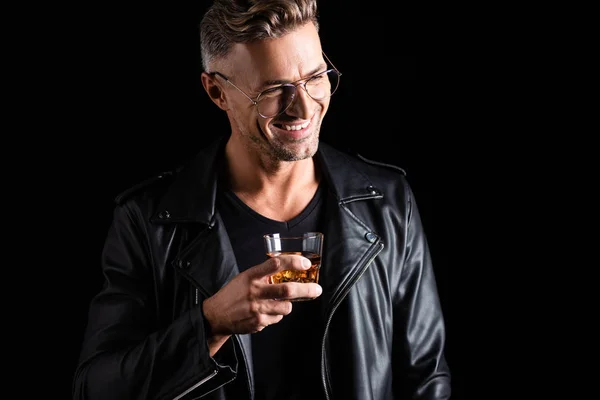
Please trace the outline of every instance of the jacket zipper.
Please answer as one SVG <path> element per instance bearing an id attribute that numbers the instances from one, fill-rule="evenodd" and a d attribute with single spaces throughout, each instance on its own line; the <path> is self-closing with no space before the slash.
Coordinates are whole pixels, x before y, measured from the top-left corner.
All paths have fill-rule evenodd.
<path id="1" fill-rule="evenodd" d="M 378 245 L 378 248 L 373 247 L 373 249 L 361 271 L 342 289 L 329 314 L 325 327 L 322 342 L 321 356 L 322 370 L 322 381 L 325 392 L 326 399 L 330 400 L 330 395 L 329 390 L 330 384 L 328 376 L 326 372 L 325 353 L 325 344 L 328 331 L 333 315 L 339 305 L 354 285 L 362 276 L 374 259 L 383 249 L 383 243 L 379 241 L 374 245 Z"/>
<path id="2" fill-rule="evenodd" d="M 177 400 L 181 398 L 214 377 L 218 374 L 218 370 L 215 369 L 210 375 L 194 385 L 178 396 L 172 400 Z M 199 305 L 199 288 L 195 286 L 194 291 L 194 305 Z M 243 347 L 239 341 L 237 335 L 233 335 L 238 342 L 239 346 L 243 353 Z M 252 398 L 252 391 L 249 385 L 249 389 Z M 202 292 L 207 296 L 205 290 Z M 221 387 L 222 386 L 229 382 L 225 382 Z M 244 361 L 246 358 L 244 354 Z M 247 364 L 245 368 L 248 368 Z M 212 390 L 216 390 L 216 388 Z"/>
<path id="3" fill-rule="evenodd" d="M 173 399 L 174 400 L 178 400 L 206 382 L 216 376 L 218 372 L 219 371 L 215 369 L 210 375 L 204 378 Z"/>
<path id="4" fill-rule="evenodd" d="M 208 381 L 213 378 L 218 374 L 218 370 L 214 369 L 212 373 L 187 389 L 182 393 L 174 398 L 173 400 L 177 400 L 188 394 L 192 391 Z M 196 286 L 194 289 L 194 305 L 199 305 L 199 290 Z M 211 392 L 219 388 L 216 386 Z M 220 387 L 224 385 L 229 382 L 225 382 Z"/>

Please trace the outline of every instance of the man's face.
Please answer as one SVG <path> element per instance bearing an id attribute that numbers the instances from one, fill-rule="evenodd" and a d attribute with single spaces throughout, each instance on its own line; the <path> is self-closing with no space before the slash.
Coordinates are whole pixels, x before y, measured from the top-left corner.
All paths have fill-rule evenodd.
<path id="1" fill-rule="evenodd" d="M 317 150 L 321 122 L 329 106 L 329 97 L 316 101 L 309 96 L 302 85 L 297 86 L 294 100 L 284 113 L 273 117 L 265 118 L 261 117 L 252 102 L 232 86 L 225 83 L 223 87 L 227 96 L 228 114 L 232 127 L 232 135 L 239 135 L 249 150 L 254 151 L 262 157 L 267 157 L 273 161 L 294 161 L 312 157 Z M 313 24 L 309 24 L 281 38 L 248 44 L 237 44 L 223 65 L 226 70 L 225 75 L 237 86 L 254 99 L 263 91 L 283 84 L 296 82 L 328 69 L 322 54 L 319 36 Z"/>

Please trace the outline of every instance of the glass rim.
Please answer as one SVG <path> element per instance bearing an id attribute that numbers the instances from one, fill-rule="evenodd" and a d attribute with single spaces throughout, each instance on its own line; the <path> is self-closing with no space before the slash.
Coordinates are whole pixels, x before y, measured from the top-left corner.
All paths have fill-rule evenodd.
<path id="1" fill-rule="evenodd" d="M 282 235 L 281 233 L 271 233 L 265 234 L 264 233 L 263 238 L 268 239 L 304 239 L 314 237 L 322 237 L 325 235 L 321 232 L 313 231 L 315 232 L 306 232 L 301 235 L 297 234 L 289 235 L 283 234 L 285 236 L 279 236 Z"/>

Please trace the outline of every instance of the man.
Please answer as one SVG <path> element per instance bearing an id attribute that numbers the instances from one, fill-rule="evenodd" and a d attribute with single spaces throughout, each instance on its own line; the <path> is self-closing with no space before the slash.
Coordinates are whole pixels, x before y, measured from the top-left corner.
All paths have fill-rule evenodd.
<path id="1" fill-rule="evenodd" d="M 230 130 L 219 140 L 201 150 L 193 160 L 177 170 L 137 186 L 119 196 L 103 253 L 104 287 L 91 303 L 89 318 L 73 388 L 74 399 L 149 399 L 294 400 L 333 399 L 337 400 L 448 399 L 450 395 L 450 373 L 444 356 L 445 330 L 427 243 L 411 189 L 400 170 L 355 158 L 319 142 L 319 129 L 341 75 L 322 50 L 319 33 L 315 0 L 281 0 L 247 1 L 216 0 L 200 23 L 203 66 L 202 83 L 211 100 L 229 117 Z M 269 276 L 285 269 L 306 270 L 308 261 L 300 256 L 282 256 L 267 260 L 261 236 L 269 232 L 300 233 L 310 231 L 326 233 L 319 283 L 269 283 Z M 313 300 L 298 303 L 291 300 L 307 297 Z"/>

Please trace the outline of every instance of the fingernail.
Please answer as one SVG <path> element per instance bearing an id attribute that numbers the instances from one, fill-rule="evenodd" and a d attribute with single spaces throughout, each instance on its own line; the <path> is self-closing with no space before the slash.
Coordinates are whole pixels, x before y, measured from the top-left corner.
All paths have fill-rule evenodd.
<path id="1" fill-rule="evenodd" d="M 317 295 L 318 296 L 322 294 L 322 288 L 319 284 L 316 289 Z"/>
<path id="2" fill-rule="evenodd" d="M 306 268 L 310 268 L 311 264 L 311 263 L 308 259 L 304 258 L 302 261 L 302 265 Z"/>

